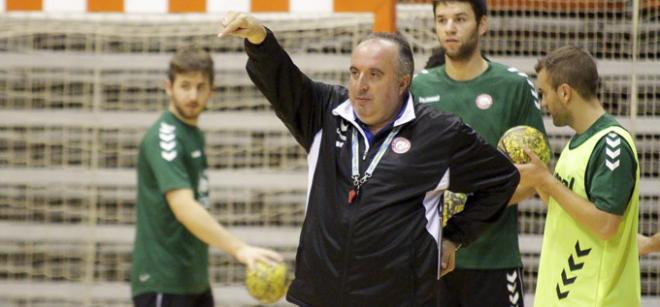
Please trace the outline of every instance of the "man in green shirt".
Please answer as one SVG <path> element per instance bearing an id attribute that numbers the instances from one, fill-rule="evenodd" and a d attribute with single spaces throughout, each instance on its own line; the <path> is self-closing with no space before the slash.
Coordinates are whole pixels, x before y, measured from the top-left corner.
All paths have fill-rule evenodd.
<path id="1" fill-rule="evenodd" d="M 250 246 L 231 234 L 206 211 L 210 204 L 206 157 L 204 151 L 204 135 L 197 126 L 198 116 L 204 111 L 211 96 L 214 76 L 213 61 L 208 53 L 194 45 L 179 49 L 170 62 L 165 89 L 170 99 L 168 110 L 149 128 L 140 144 L 137 169 L 138 177 L 137 221 L 132 263 L 131 285 L 134 305 L 138 307 L 156 306 L 202 307 L 213 306 L 213 297 L 210 288 L 208 269 L 208 244 L 223 251 L 249 267 L 253 267 L 258 260 L 270 263 L 283 260 L 281 256 L 273 251 Z"/>
<path id="2" fill-rule="evenodd" d="M 522 177 L 521 184 L 534 187 L 548 208 L 534 306 L 609 307 L 640 306 L 640 277 L 637 241 L 639 194 L 638 196 L 639 166 L 633 138 L 613 117 L 605 112 L 597 96 L 598 74 L 595 63 L 587 52 L 575 47 L 567 46 L 555 50 L 539 61 L 536 67 L 538 75 L 537 86 L 543 107 L 548 110 L 556 126 L 570 126 L 576 133 L 564 148 L 552 174 L 547 168 L 531 151 L 527 150 L 532 162 L 518 166 Z"/>
<path id="3" fill-rule="evenodd" d="M 514 68 L 486 60 L 480 53 L 480 37 L 487 31 L 486 0 L 433 1 L 437 37 L 445 54 L 445 65 L 423 70 L 414 78 L 411 90 L 416 103 L 429 104 L 443 111 L 457 114 L 489 144 L 495 146 L 506 130 L 519 125 L 528 125 L 545 132 L 536 92 L 532 83 L 525 74 Z M 474 243 L 458 251 L 456 255 L 456 269 L 440 280 L 439 306 L 523 306 L 522 263 L 518 245 L 518 220 L 516 203 L 533 194 L 533 189 L 518 189 L 502 217 Z M 442 212 L 445 220 L 461 211 L 462 207 L 446 202 Z M 445 199 L 454 198 L 446 193 Z"/>

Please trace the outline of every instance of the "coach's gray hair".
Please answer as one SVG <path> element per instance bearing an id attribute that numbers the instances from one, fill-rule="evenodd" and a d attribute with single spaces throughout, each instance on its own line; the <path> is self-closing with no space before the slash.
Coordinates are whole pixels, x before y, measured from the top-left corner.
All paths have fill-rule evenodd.
<path id="1" fill-rule="evenodd" d="M 378 39 L 383 40 L 389 41 L 395 43 L 399 48 L 399 62 L 398 73 L 399 79 L 406 75 L 412 76 L 414 72 L 414 64 L 413 53 L 409 43 L 402 35 L 397 33 L 379 32 L 373 32 L 365 37 L 359 42 L 360 44 L 366 41 Z"/>

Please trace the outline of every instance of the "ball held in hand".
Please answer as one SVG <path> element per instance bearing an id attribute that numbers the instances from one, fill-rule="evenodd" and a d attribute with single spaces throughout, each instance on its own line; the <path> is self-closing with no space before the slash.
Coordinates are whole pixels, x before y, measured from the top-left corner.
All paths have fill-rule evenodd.
<path id="1" fill-rule="evenodd" d="M 541 131 L 529 126 L 522 125 L 520 126 L 512 127 L 503 134 L 498 143 L 497 148 L 509 157 L 512 162 L 519 164 L 529 163 L 530 159 L 524 150 L 526 146 L 528 148 L 532 151 L 546 164 L 548 164 L 551 158 L 551 153 L 549 144 L 547 139 Z"/>
<path id="2" fill-rule="evenodd" d="M 281 299 L 287 291 L 290 281 L 287 266 L 283 263 L 278 263 L 271 266 L 260 261 L 255 264 L 255 269 L 250 270 L 246 270 L 246 287 L 250 295 L 263 304 L 269 304 L 274 303 Z"/>
<path id="3" fill-rule="evenodd" d="M 466 204 L 468 195 L 461 193 L 456 193 L 448 190 L 444 192 L 443 201 L 443 208 L 442 212 L 443 218 L 443 226 L 445 226 L 450 218 L 454 215 L 464 210 L 465 202 Z"/>

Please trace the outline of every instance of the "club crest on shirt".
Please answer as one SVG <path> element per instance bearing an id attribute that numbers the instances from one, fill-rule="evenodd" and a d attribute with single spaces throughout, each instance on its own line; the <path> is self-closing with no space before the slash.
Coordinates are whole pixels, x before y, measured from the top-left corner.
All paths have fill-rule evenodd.
<path id="1" fill-rule="evenodd" d="M 489 109 L 493 104 L 493 97 L 487 94 L 482 94 L 478 96 L 477 97 L 475 101 L 476 105 L 479 109 L 484 110 Z"/>
<path id="2" fill-rule="evenodd" d="M 408 152 L 411 148 L 411 144 L 409 140 L 403 137 L 398 137 L 393 140 L 392 141 L 391 147 L 394 153 L 401 154 Z"/>

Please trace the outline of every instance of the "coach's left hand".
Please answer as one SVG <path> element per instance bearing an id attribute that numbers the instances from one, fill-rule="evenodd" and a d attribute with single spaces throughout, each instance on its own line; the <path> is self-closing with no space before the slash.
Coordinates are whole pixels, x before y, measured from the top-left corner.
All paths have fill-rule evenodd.
<path id="1" fill-rule="evenodd" d="M 443 239 L 441 245 L 442 243 L 441 250 L 442 253 L 441 258 L 441 272 L 440 276 L 443 276 L 448 273 L 454 270 L 455 266 L 455 255 L 457 248 L 455 243 L 447 239 Z"/>

